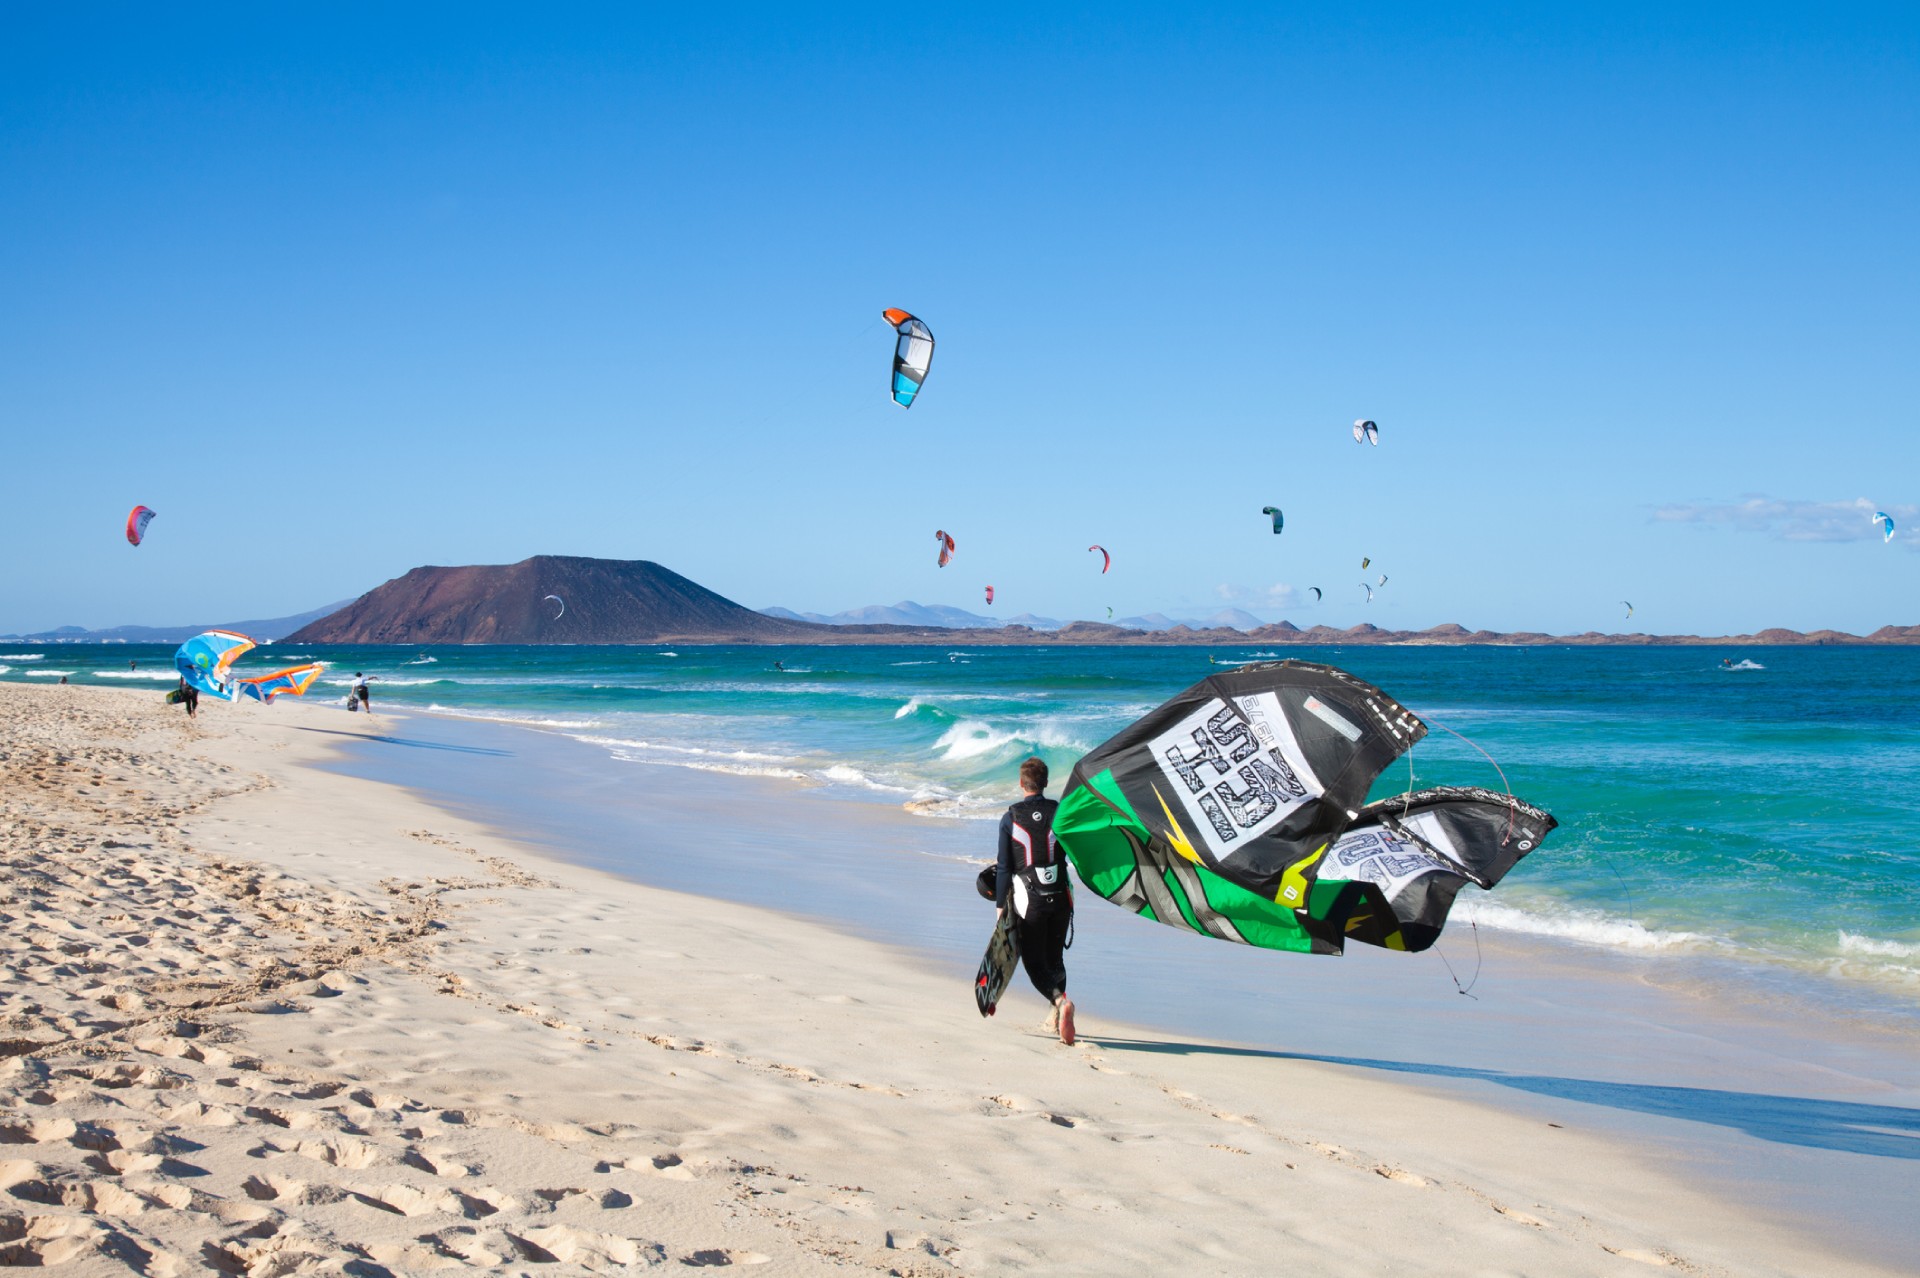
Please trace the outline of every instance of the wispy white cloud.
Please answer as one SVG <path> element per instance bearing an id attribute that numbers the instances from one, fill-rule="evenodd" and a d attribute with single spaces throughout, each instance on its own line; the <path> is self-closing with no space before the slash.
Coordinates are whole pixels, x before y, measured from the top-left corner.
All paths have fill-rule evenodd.
<path id="1" fill-rule="evenodd" d="M 1282 583 L 1265 586 L 1248 586 L 1223 583 L 1215 587 L 1216 596 L 1225 603 L 1251 610 L 1296 608 L 1310 605 L 1314 602 L 1310 589 Z"/>
<path id="2" fill-rule="evenodd" d="M 1866 498 L 1823 502 L 1749 495 L 1737 502 L 1717 503 L 1710 502 L 1669 504 L 1654 509 L 1655 521 L 1725 526 L 1791 541 L 1842 542 L 1882 540 L 1883 532 L 1872 516 L 1882 510 L 1895 519 L 1897 541 L 1905 541 L 1911 549 L 1920 535 L 1920 507 L 1909 505 L 1878 505 Z"/>

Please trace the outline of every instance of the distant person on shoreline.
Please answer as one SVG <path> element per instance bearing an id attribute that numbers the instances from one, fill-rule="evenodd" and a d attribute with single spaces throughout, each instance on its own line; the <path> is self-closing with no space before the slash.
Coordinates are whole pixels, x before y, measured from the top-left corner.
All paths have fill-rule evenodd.
<path id="1" fill-rule="evenodd" d="M 1057 803 L 1043 797 L 1048 781 L 1048 766 L 1035 756 L 1021 763 L 1018 778 L 1024 796 L 1007 810 L 999 825 L 995 902 L 1001 914 L 1012 908 L 1021 959 L 1031 984 L 1051 1005 L 1045 1027 L 1068 1045 L 1075 1043 L 1074 1005 L 1066 996 L 1065 950 L 1068 945 L 1074 904 L 1062 856 L 1051 830 Z"/>
<path id="2" fill-rule="evenodd" d="M 370 692 L 369 681 L 377 680 L 379 676 L 367 676 L 360 672 L 355 672 L 354 680 L 350 690 L 350 697 L 358 701 L 361 710 L 371 714 Z"/>

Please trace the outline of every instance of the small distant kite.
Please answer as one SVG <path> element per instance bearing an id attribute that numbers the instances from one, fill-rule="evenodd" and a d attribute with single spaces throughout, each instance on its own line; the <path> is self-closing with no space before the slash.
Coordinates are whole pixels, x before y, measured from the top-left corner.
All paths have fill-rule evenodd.
<path id="1" fill-rule="evenodd" d="M 1373 420 L 1357 419 L 1354 423 L 1352 429 L 1353 440 L 1357 443 L 1364 441 L 1377 447 L 1378 441 L 1378 426 Z"/>
<path id="2" fill-rule="evenodd" d="M 1370 557 L 1363 556 L 1360 565 L 1363 570 L 1367 569 L 1370 564 Z"/>
<path id="3" fill-rule="evenodd" d="M 1634 614 L 1634 606 L 1628 601 L 1622 601 L 1627 610 L 1625 619 L 1631 619 Z"/>
<path id="4" fill-rule="evenodd" d="M 1110 569 L 1111 563 L 1111 558 L 1109 553 L 1101 546 L 1096 544 L 1088 547 L 1088 552 L 1097 552 L 1101 554 L 1103 558 L 1103 565 L 1101 571 L 1104 575 Z"/>
<path id="5" fill-rule="evenodd" d="M 1884 511 L 1876 511 L 1872 516 L 1872 522 L 1884 528 L 1884 542 L 1890 542 L 1895 530 L 1895 525 L 1891 516 Z"/>
<path id="6" fill-rule="evenodd" d="M 1314 596 L 1315 603 L 1322 602 L 1323 596 L 1321 589 L 1316 587 L 1310 587 L 1309 590 Z"/>
<path id="7" fill-rule="evenodd" d="M 1358 583 L 1360 588 L 1366 593 L 1366 603 L 1371 604 L 1373 596 L 1373 587 L 1364 582 Z"/>
<path id="8" fill-rule="evenodd" d="M 1284 524 L 1284 517 L 1282 511 L 1278 508 L 1269 506 L 1263 508 L 1261 514 L 1271 516 L 1272 522 L 1272 532 L 1276 535 L 1281 534 Z"/>
<path id="9" fill-rule="evenodd" d="M 943 530 L 937 530 L 935 536 L 939 549 L 937 561 L 937 566 L 944 567 L 948 565 L 956 551 L 956 544 L 953 538 Z"/>
<path id="10" fill-rule="evenodd" d="M 137 505 L 129 514 L 126 525 L 126 538 L 130 544 L 137 547 L 142 543 L 148 526 L 157 513 L 145 505 Z"/>
<path id="11" fill-rule="evenodd" d="M 1113 608 L 1109 605 L 1106 610 L 1107 614 L 1107 618 L 1110 622 L 1113 617 Z"/>
<path id="12" fill-rule="evenodd" d="M 559 610 L 553 619 L 557 620 L 564 616 L 565 608 L 565 603 L 558 595 L 550 594 L 543 597 L 543 600 L 551 600 L 555 602 L 559 605 Z"/>
<path id="13" fill-rule="evenodd" d="M 991 585 L 985 586 L 985 603 L 990 606 L 993 604 L 995 596 L 995 588 Z"/>
<path id="14" fill-rule="evenodd" d="M 1377 584 L 1380 587 L 1384 587 L 1388 581 L 1388 576 L 1385 574 L 1381 574 Z"/>
<path id="15" fill-rule="evenodd" d="M 904 408 L 909 408 L 923 384 L 929 368 L 935 344 L 931 332 L 923 322 L 904 310 L 889 307 L 882 315 L 895 328 L 897 335 L 896 351 L 893 358 L 891 391 L 894 401 Z"/>

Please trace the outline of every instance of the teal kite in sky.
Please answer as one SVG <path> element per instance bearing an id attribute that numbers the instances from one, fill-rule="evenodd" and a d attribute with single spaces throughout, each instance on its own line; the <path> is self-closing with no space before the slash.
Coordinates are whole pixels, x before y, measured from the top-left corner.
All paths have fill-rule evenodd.
<path id="1" fill-rule="evenodd" d="M 911 407 L 928 373 L 935 343 L 930 331 L 922 321 L 904 310 L 889 307 L 882 315 L 895 329 L 897 338 L 892 367 L 892 397 L 904 409 Z"/>

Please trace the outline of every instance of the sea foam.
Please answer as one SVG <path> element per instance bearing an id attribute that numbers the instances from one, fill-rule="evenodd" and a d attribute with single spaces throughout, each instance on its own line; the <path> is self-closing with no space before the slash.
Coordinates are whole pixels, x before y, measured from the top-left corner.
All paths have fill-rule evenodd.
<path id="1" fill-rule="evenodd" d="M 1472 921 L 1491 929 L 1556 938 L 1603 947 L 1656 952 L 1725 944 L 1717 938 L 1702 933 L 1649 929 L 1635 919 L 1623 919 L 1590 909 L 1559 907 L 1544 911 L 1491 902 L 1475 902 L 1472 913 L 1459 921 Z"/>

